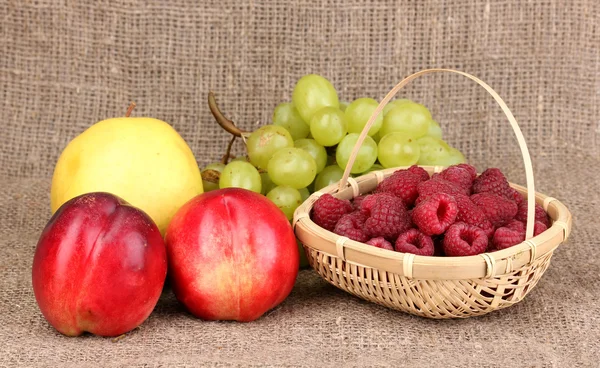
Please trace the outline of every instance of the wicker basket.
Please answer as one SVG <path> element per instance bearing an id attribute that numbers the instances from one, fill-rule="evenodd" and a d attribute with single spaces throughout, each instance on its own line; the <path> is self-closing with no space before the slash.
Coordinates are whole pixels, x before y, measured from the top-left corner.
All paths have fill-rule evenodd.
<path id="1" fill-rule="evenodd" d="M 366 300 L 398 310 L 429 318 L 462 318 L 485 314 L 514 304 L 522 300 L 537 283 L 549 265 L 554 250 L 567 239 L 571 229 L 571 215 L 567 208 L 556 199 L 535 192 L 531 160 L 522 134 L 514 117 L 502 99 L 484 82 L 466 73 L 445 69 L 431 69 L 418 72 L 406 78 L 391 90 L 378 106 L 360 136 L 342 179 L 337 183 L 312 194 L 295 212 L 294 223 L 296 235 L 303 245 L 311 267 L 327 281 L 339 288 Z M 429 257 L 391 251 L 377 248 L 339 236 L 316 225 L 309 217 L 312 206 L 321 194 L 329 193 L 339 198 L 350 199 L 373 190 L 384 178 L 401 168 L 396 168 L 372 172 L 355 179 L 348 176 L 359 148 L 376 117 L 399 90 L 415 78 L 432 72 L 450 72 L 460 74 L 476 82 L 487 90 L 499 104 L 514 129 L 524 160 L 528 188 L 510 184 L 527 198 L 534 198 L 549 214 L 552 224 L 547 230 L 533 238 L 534 202 L 529 200 L 526 234 L 526 240 L 522 243 L 500 251 L 465 257 Z M 441 171 L 444 167 L 425 167 L 429 174 Z"/>

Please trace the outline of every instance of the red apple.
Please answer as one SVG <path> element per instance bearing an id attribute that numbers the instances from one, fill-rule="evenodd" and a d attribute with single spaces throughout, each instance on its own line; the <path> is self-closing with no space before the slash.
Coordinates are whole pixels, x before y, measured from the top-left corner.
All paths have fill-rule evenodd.
<path id="1" fill-rule="evenodd" d="M 145 213 L 112 194 L 104 193 L 88 193 L 72 199 L 61 206 L 49 221 L 42 233 L 34 257 L 32 275 L 33 288 L 37 302 L 44 316 L 52 326 L 65 335 L 76 336 L 86 331 L 101 336 L 117 336 L 138 327 L 150 314 L 158 301 L 166 277 L 167 265 L 165 245 L 157 226 Z"/>
<path id="2" fill-rule="evenodd" d="M 253 321 L 282 302 L 292 290 L 299 269 L 299 253 L 292 227 L 282 211 L 264 196 L 245 189 L 229 188 L 205 193 L 195 197 L 178 210 L 167 229 L 166 238 L 170 280 L 176 296 L 194 316 L 207 320 L 234 320 L 244 322 Z"/>

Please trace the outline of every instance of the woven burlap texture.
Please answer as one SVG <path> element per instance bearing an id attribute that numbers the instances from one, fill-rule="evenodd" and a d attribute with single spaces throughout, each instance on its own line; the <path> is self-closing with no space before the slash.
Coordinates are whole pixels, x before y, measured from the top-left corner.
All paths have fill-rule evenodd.
<path id="1" fill-rule="evenodd" d="M 597 300 L 600 272 L 598 241 L 600 149 L 598 145 L 600 106 L 600 6 L 597 0 L 419 1 L 176 1 L 0 1 L 0 366 L 82 367 L 87 366 L 155 367 L 178 366 L 403 366 L 597 366 L 600 355 L 600 304 Z M 359 300 L 323 282 L 312 270 L 301 271 L 293 294 L 279 307 L 253 323 L 203 322 L 188 314 L 167 290 L 150 318 L 139 328 L 117 341 L 90 336 L 69 339 L 59 334 L 41 317 L 31 287 L 31 262 L 38 237 L 49 216 L 50 179 L 56 159 L 68 141 L 98 120 L 124 114 L 130 101 L 138 103 L 133 115 L 155 117 L 171 123 L 191 146 L 201 166 L 220 157 L 229 137 L 215 125 L 206 103 L 207 92 L 213 89 L 224 111 L 243 128 L 250 129 L 268 122 L 275 104 L 289 99 L 294 82 L 305 73 L 318 73 L 330 78 L 345 101 L 364 96 L 381 99 L 393 85 L 410 73 L 430 67 L 449 67 L 472 73 L 490 84 L 506 101 L 521 125 L 533 158 L 537 190 L 560 199 L 574 214 L 573 232 L 567 243 L 558 248 L 547 273 L 526 299 L 513 307 L 468 320 L 434 321 L 403 314 Z M 489 96 L 470 81 L 453 75 L 432 75 L 418 80 L 402 94 L 426 104 L 443 127 L 446 139 L 481 169 L 493 165 L 507 171 L 512 182 L 524 184 L 523 167 L 512 131 Z"/>

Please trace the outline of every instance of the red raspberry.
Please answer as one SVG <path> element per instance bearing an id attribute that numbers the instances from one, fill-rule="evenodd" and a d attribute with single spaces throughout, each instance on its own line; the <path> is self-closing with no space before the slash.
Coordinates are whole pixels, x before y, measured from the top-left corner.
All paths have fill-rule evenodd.
<path id="1" fill-rule="evenodd" d="M 448 181 L 464 189 L 468 192 L 465 194 L 470 194 L 471 189 L 474 178 L 472 177 L 471 172 L 467 169 L 462 167 L 456 166 L 450 166 L 438 174 L 433 177 L 440 178 Z"/>
<path id="2" fill-rule="evenodd" d="M 503 249 L 520 243 L 525 240 L 526 230 L 526 224 L 517 220 L 513 220 L 505 226 L 497 229 L 494 234 L 493 241 L 494 249 L 497 250 Z M 547 229 L 546 225 L 536 220 L 534 227 L 534 236 L 537 236 Z"/>
<path id="3" fill-rule="evenodd" d="M 361 242 L 366 242 L 369 238 L 366 233 L 364 227 L 366 217 L 358 211 L 346 214 L 341 217 L 335 227 L 334 232 L 339 235 L 347 237 L 350 239 Z"/>
<path id="4" fill-rule="evenodd" d="M 354 208 L 354 210 L 359 210 L 363 201 L 367 196 L 368 195 L 361 195 L 357 197 L 356 197 L 352 200 L 352 204 Z"/>
<path id="5" fill-rule="evenodd" d="M 510 189 L 510 187 L 506 178 L 500 170 L 496 168 L 490 168 L 485 170 L 481 175 L 474 180 L 472 190 L 473 188 L 473 193 L 482 193 L 486 192 L 496 194 L 502 196 L 506 196 Z"/>
<path id="6" fill-rule="evenodd" d="M 379 237 L 383 237 L 389 240 L 395 240 L 399 234 L 407 230 L 412 226 L 410 216 L 400 201 L 395 202 L 388 200 L 379 200 L 371 207 L 370 216 L 365 222 L 365 232 L 372 238 Z"/>
<path id="7" fill-rule="evenodd" d="M 456 201 L 452 196 L 444 193 L 439 193 L 431 196 L 417 205 L 412 212 L 412 219 L 414 224 L 426 235 L 438 235 L 444 233 L 449 226 L 454 223 L 455 220 L 458 213 L 458 209 Z"/>
<path id="8" fill-rule="evenodd" d="M 525 233 L 526 229 L 526 225 L 522 222 L 517 220 L 511 220 L 509 223 L 504 226 L 505 227 L 515 231 L 521 232 Z"/>
<path id="9" fill-rule="evenodd" d="M 523 196 L 515 189 L 513 188 L 511 186 L 505 196 L 510 199 L 512 200 L 519 205 L 525 200 Z"/>
<path id="10" fill-rule="evenodd" d="M 494 227 L 488 219 L 483 211 L 476 205 L 471 200 L 467 195 L 458 195 L 454 197 L 457 203 L 458 213 L 455 222 L 463 222 L 467 224 L 479 227 L 490 237 L 493 235 Z"/>
<path id="11" fill-rule="evenodd" d="M 324 194 L 316 201 L 313 207 L 311 217 L 314 222 L 318 225 L 329 231 L 333 231 L 339 219 L 346 214 L 352 212 L 353 208 L 349 201 L 337 199 L 330 194 Z"/>
<path id="12" fill-rule="evenodd" d="M 500 250 L 508 248 L 513 246 L 519 244 L 525 240 L 525 233 L 520 233 L 516 231 L 509 229 L 505 227 L 500 227 L 495 231 L 492 242 L 492 248 L 489 250 Z"/>
<path id="13" fill-rule="evenodd" d="M 477 175 L 477 171 L 475 167 L 469 164 L 464 163 L 453 166 L 456 167 L 461 168 L 467 170 L 470 174 L 472 180 L 476 179 Z"/>
<path id="14" fill-rule="evenodd" d="M 543 223 L 539 221 L 536 221 L 534 227 L 534 236 L 536 236 L 547 230 L 548 227 Z"/>
<path id="15" fill-rule="evenodd" d="M 397 197 L 391 193 L 387 192 L 378 193 L 367 195 L 360 203 L 360 208 L 361 212 L 367 216 L 370 216 L 373 206 L 377 203 L 381 201 L 385 201 L 390 202 L 395 206 L 400 206 L 404 207 L 404 204 L 401 198 Z"/>
<path id="16" fill-rule="evenodd" d="M 487 170 L 473 182 L 473 193 L 484 193 L 486 192 L 495 194 L 509 199 L 519 204 L 524 200 L 523 196 L 515 189 L 511 187 L 503 173 L 498 168 L 492 168 Z"/>
<path id="17" fill-rule="evenodd" d="M 503 227 L 499 227 L 494 233 L 492 241 L 492 245 L 494 249 L 498 250 L 505 249 L 520 243 L 525 240 L 525 226 L 521 221 L 513 220 Z"/>
<path id="18" fill-rule="evenodd" d="M 417 204 L 430 196 L 440 193 L 444 193 L 449 194 L 453 196 L 458 195 L 468 195 L 468 190 L 437 176 L 429 180 L 418 184 L 417 188 L 419 196 Z"/>
<path id="19" fill-rule="evenodd" d="M 376 193 L 389 192 L 402 199 L 406 206 L 410 206 L 413 205 L 418 195 L 417 188 L 418 184 L 423 181 L 423 177 L 407 170 L 398 170 L 389 177 L 383 180 L 378 186 L 375 191 Z"/>
<path id="20" fill-rule="evenodd" d="M 374 246 L 378 248 L 384 249 L 391 250 L 393 251 L 394 249 L 391 243 L 383 238 L 384 237 L 376 237 L 378 238 L 373 238 L 367 241 L 366 244 Z"/>
<path id="21" fill-rule="evenodd" d="M 550 222 L 549 218 L 547 214 L 542 207 L 542 206 L 536 203 L 535 206 L 535 221 L 540 222 L 548 227 L 550 226 Z M 527 206 L 528 200 L 523 200 L 518 206 L 518 211 L 514 218 L 520 221 L 526 223 L 527 219 Z"/>
<path id="22" fill-rule="evenodd" d="M 443 245 L 444 253 L 448 256 L 464 256 L 477 255 L 486 251 L 488 244 L 488 237 L 483 230 L 476 226 L 470 225 L 463 223 L 457 222 L 450 227 L 445 234 Z"/>
<path id="23" fill-rule="evenodd" d="M 517 207 L 516 203 L 504 197 L 487 192 L 483 193 L 473 194 L 470 198 L 485 214 L 494 227 L 501 227 L 505 225 L 517 215 Z"/>
<path id="24" fill-rule="evenodd" d="M 410 167 L 409 167 L 408 171 L 416 175 L 421 178 L 422 181 L 425 181 L 430 179 L 430 177 L 426 170 L 421 167 L 417 166 L 418 165 L 414 165 Z"/>
<path id="25" fill-rule="evenodd" d="M 395 243 L 395 250 L 399 252 L 410 253 L 418 255 L 429 256 L 434 255 L 434 244 L 432 238 L 422 233 L 417 229 L 413 228 L 399 235 Z"/>
<path id="26" fill-rule="evenodd" d="M 507 224 L 506 227 L 523 232 L 524 234 L 526 230 L 526 224 L 523 222 L 516 220 L 514 220 Z M 547 226 L 543 223 L 539 221 L 535 221 L 534 227 L 534 231 L 533 235 L 536 236 L 547 230 Z"/>
<path id="27" fill-rule="evenodd" d="M 432 238 L 434 243 L 434 256 L 443 256 L 445 255 L 443 249 L 443 242 L 444 236 L 437 236 Z"/>

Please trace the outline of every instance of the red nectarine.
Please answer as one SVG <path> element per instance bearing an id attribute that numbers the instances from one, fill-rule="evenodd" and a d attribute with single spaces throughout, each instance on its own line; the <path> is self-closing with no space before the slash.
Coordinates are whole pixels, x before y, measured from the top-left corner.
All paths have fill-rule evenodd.
<path id="1" fill-rule="evenodd" d="M 253 321 L 281 303 L 290 293 L 294 285 L 299 265 L 299 252 L 291 225 L 281 210 L 264 196 L 245 189 L 227 188 L 202 194 L 189 201 L 176 213 L 167 229 L 166 241 L 169 264 L 169 277 L 176 296 L 193 315 L 208 320 L 224 320 Z"/>
<path id="2" fill-rule="evenodd" d="M 158 300 L 166 277 L 167 265 L 165 245 L 157 226 L 144 212 L 129 205 L 121 199 L 109 193 L 88 193 L 72 199 L 63 204 L 50 220 L 42 233 L 35 252 L 32 273 L 33 290 L 41 311 L 50 324 L 63 334 L 71 336 L 81 335 L 84 331 L 103 336 L 116 336 L 129 331 L 141 324 L 150 315 Z"/>

